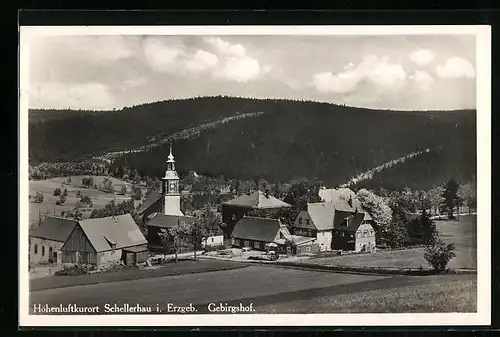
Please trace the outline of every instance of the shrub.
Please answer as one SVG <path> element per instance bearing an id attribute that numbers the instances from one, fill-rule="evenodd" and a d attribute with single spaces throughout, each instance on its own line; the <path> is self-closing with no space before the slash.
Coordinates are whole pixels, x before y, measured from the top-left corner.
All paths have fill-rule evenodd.
<path id="1" fill-rule="evenodd" d="M 61 194 L 61 190 L 60 188 L 56 188 L 53 193 L 54 196 L 60 196 Z"/>
<path id="2" fill-rule="evenodd" d="M 430 239 L 425 248 L 424 257 L 430 266 L 436 270 L 436 271 L 441 272 L 445 270 L 447 265 L 452 258 L 456 256 L 454 243 L 446 244 L 439 236 L 435 235 L 431 241 Z"/>
<path id="3" fill-rule="evenodd" d="M 92 203 L 91 198 L 88 196 L 82 195 L 80 200 L 82 204 L 87 204 L 87 205 Z"/>
<path id="4" fill-rule="evenodd" d="M 37 192 L 35 197 L 34 198 L 34 202 L 37 203 L 42 203 L 44 199 L 44 195 L 42 193 L 38 192 Z"/>
<path id="5" fill-rule="evenodd" d="M 76 193 L 76 197 L 80 197 L 81 196 L 81 192 L 79 189 Z"/>

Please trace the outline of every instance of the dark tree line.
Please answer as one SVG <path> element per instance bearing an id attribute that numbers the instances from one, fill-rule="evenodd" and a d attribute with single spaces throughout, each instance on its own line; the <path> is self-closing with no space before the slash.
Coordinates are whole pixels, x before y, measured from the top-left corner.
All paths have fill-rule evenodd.
<path id="1" fill-rule="evenodd" d="M 239 113 L 264 112 L 262 116 L 234 121 L 203 132 L 197 139 L 176 141 L 175 154 L 181 174 L 193 170 L 206 175 L 217 177 L 222 174 L 244 180 L 264 179 L 275 182 L 316 176 L 330 185 L 340 184 L 357 174 L 418 149 L 442 147 L 447 159 L 432 158 L 421 167 L 431 169 L 422 179 L 432 178 L 438 167 L 445 170 L 459 170 L 452 176 L 467 175 L 475 165 L 475 119 L 474 111 L 438 112 L 403 112 L 377 111 L 310 102 L 213 97 L 151 103 L 107 113 L 71 113 L 65 118 L 55 118 L 56 112 L 32 111 L 33 120 L 30 124 L 30 158 L 32 162 L 65 160 L 72 161 L 114 150 L 120 150 L 138 147 L 178 131 Z M 114 162 L 111 169 L 114 173 L 122 167 L 136 168 L 141 176 L 160 177 L 164 170 L 164 160 L 168 152 L 168 146 L 161 146 L 142 153 L 131 153 Z M 408 168 L 400 187 L 426 170 L 416 170 L 412 173 Z M 86 133 L 68 132 L 87 127 L 90 131 Z M 134 132 L 130 132 L 130 125 L 134 125 Z"/>

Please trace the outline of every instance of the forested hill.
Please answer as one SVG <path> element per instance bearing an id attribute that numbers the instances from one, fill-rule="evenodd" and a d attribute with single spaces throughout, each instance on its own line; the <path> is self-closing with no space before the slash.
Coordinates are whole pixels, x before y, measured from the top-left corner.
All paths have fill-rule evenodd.
<path id="1" fill-rule="evenodd" d="M 114 111 L 103 112 L 34 110 L 30 112 L 30 163 L 64 161 L 75 161 L 116 151 L 139 148 L 160 141 L 171 134 L 236 115 L 258 113 L 255 117 L 238 119 L 207 129 L 193 137 L 175 140 L 174 150 L 180 173 L 192 170 L 211 175 L 250 179 L 261 178 L 272 181 L 316 177 L 331 185 L 343 183 L 360 173 L 394 159 L 422 149 L 439 149 L 436 155 L 426 157 L 427 175 L 444 181 L 452 171 L 467 179 L 475 173 L 476 155 L 476 111 L 438 111 L 418 112 L 373 110 L 306 101 L 267 100 L 221 97 L 211 97 L 157 102 Z M 127 154 L 113 162 L 114 167 L 125 165 L 138 169 L 143 175 L 159 176 L 163 170 L 168 145 L 160 142 L 158 146 L 149 147 L 147 151 Z M 406 180 L 413 170 L 407 168 Z"/>

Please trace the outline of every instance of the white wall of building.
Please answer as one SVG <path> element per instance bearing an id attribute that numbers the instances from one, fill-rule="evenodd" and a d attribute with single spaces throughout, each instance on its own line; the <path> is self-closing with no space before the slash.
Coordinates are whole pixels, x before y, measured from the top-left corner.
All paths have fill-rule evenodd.
<path id="1" fill-rule="evenodd" d="M 322 251 L 329 251 L 331 250 L 332 238 L 332 232 L 330 231 L 318 231 L 317 233 L 317 237 L 316 241 L 319 246 L 319 250 Z"/>
<path id="2" fill-rule="evenodd" d="M 202 241 L 202 248 L 204 248 L 206 244 L 207 247 L 220 246 L 224 244 L 224 236 L 222 235 L 218 235 L 220 236 L 211 236 L 207 238 L 207 240 Z"/>
<path id="3" fill-rule="evenodd" d="M 56 241 L 48 240 L 40 238 L 31 237 L 30 240 L 29 255 L 30 253 L 30 262 L 34 264 L 44 263 L 48 263 L 50 259 L 54 260 L 54 263 L 61 263 L 61 253 L 60 251 L 64 243 Z M 53 255 L 56 254 L 56 256 Z"/>
<path id="4" fill-rule="evenodd" d="M 171 215 L 176 215 L 183 216 L 183 214 L 180 209 L 180 195 L 165 195 L 164 200 L 164 214 Z"/>
<path id="5" fill-rule="evenodd" d="M 117 249 L 111 251 L 101 252 L 97 254 L 98 263 L 97 267 L 99 268 L 104 267 L 111 266 L 115 264 L 119 264 L 121 259 L 122 254 L 122 250 L 121 249 Z"/>
<path id="6" fill-rule="evenodd" d="M 355 237 L 355 250 L 358 252 L 362 250 L 365 245 L 365 250 L 370 251 L 376 246 L 375 232 L 373 228 L 370 224 L 364 223 L 359 226 L 356 232 Z"/>

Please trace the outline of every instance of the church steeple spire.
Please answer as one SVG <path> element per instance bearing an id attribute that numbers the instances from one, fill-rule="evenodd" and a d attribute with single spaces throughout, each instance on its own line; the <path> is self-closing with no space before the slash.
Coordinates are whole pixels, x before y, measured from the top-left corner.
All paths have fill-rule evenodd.
<path id="1" fill-rule="evenodd" d="M 172 151 L 172 145 L 170 142 L 170 151 L 167 160 L 167 171 L 175 171 L 175 162 L 174 157 Z"/>
<path id="2" fill-rule="evenodd" d="M 173 215 L 181 215 L 180 206 L 179 177 L 175 169 L 175 162 L 174 157 L 172 151 L 172 144 L 170 144 L 170 149 L 168 157 L 166 162 L 167 166 L 166 168 L 165 175 L 162 179 L 162 192 L 164 200 L 164 206 L 163 208 L 164 214 Z"/>

